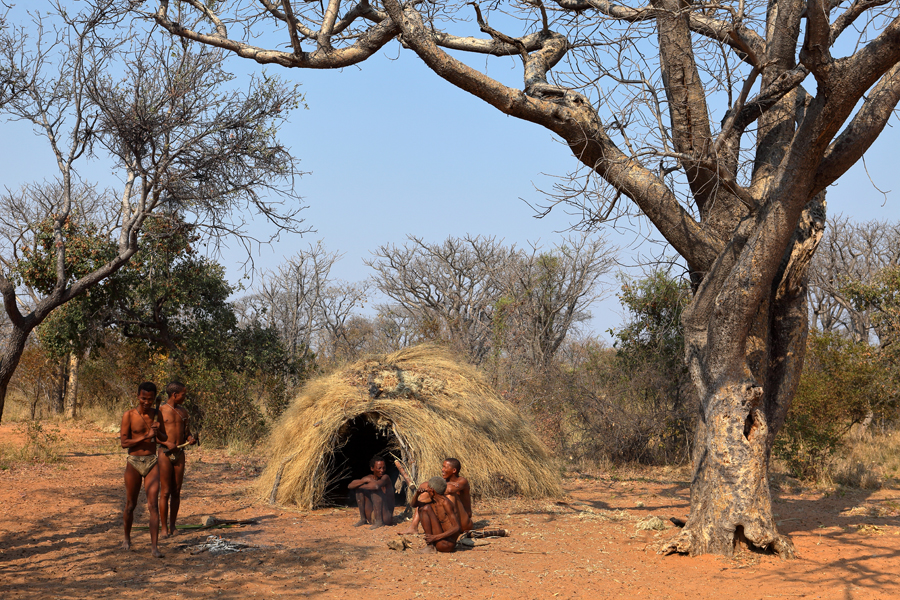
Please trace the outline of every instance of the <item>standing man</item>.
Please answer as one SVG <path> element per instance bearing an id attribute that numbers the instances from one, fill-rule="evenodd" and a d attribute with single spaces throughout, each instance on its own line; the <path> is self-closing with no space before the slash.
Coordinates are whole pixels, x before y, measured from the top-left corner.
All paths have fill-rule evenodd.
<path id="1" fill-rule="evenodd" d="M 166 436 L 166 441 L 159 444 L 158 451 L 160 486 L 159 518 L 167 538 L 176 534 L 176 522 L 180 504 L 180 497 L 185 471 L 185 459 L 184 446 L 196 443 L 196 439 L 189 431 L 189 415 L 182 405 L 186 395 L 186 387 L 182 382 L 174 381 L 166 385 L 167 402 L 160 407 L 160 417 Z"/>
<path id="2" fill-rule="evenodd" d="M 356 490 L 355 496 L 359 509 L 360 520 L 354 525 L 355 528 L 371 522 L 371 529 L 393 524 L 393 513 L 395 505 L 393 485 L 390 478 L 386 473 L 386 463 L 383 457 L 375 454 L 370 461 L 371 474 L 359 479 L 351 481 L 348 485 L 349 490 Z"/>
<path id="3" fill-rule="evenodd" d="M 123 515 L 124 533 L 123 550 L 131 550 L 131 532 L 134 512 L 142 483 L 146 491 L 152 551 L 152 555 L 158 558 L 163 557 L 157 547 L 159 527 L 158 509 L 159 473 L 156 442 L 165 440 L 165 432 L 160 429 L 159 415 L 155 407 L 157 388 L 152 382 L 144 382 L 139 385 L 137 399 L 138 405 L 124 413 L 120 429 L 120 437 L 121 447 L 129 450 L 124 476 L 126 497 Z"/>

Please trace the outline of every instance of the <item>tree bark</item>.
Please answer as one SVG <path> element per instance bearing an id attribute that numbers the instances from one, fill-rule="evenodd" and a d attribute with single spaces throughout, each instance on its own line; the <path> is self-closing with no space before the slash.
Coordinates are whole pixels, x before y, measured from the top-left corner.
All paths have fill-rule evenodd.
<path id="1" fill-rule="evenodd" d="M 706 342 L 707 330 L 698 330 L 697 317 L 708 317 L 703 305 L 692 305 L 686 313 L 686 330 L 695 329 L 691 339 L 686 335 L 687 354 L 694 357 L 691 376 L 701 393 L 701 412 L 695 438 L 690 515 L 681 533 L 661 546 L 661 552 L 697 555 L 707 553 L 730 556 L 739 545 L 773 551 L 783 558 L 794 558 L 795 550 L 790 537 L 778 533 L 772 513 L 768 471 L 772 447 L 776 434 L 783 424 L 802 371 L 808 328 L 806 285 L 809 264 L 824 230 L 824 200 L 817 198 L 808 205 L 795 232 L 767 298 L 762 302 L 748 336 L 746 350 L 723 360 L 720 353 L 710 352 Z M 709 381 L 709 373 L 722 373 L 722 377 Z M 715 299 L 720 302 L 728 295 L 721 292 Z"/>
<path id="2" fill-rule="evenodd" d="M 72 351 L 67 355 L 68 371 L 68 379 L 65 394 L 65 406 L 66 418 L 73 421 L 77 416 L 77 398 L 80 362 L 80 355 L 76 352 Z"/>

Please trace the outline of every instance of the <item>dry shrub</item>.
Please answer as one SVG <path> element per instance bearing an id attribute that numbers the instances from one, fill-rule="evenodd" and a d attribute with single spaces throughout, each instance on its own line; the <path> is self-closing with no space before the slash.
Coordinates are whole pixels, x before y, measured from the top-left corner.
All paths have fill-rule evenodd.
<path id="1" fill-rule="evenodd" d="M 458 457 L 475 494 L 481 497 L 502 496 L 513 492 L 526 497 L 556 496 L 561 492 L 558 469 L 527 421 L 496 395 L 475 368 L 461 362 L 446 350 L 432 345 L 422 345 L 357 362 L 342 370 L 309 381 L 272 430 L 268 443 L 269 462 L 258 482 L 258 494 L 276 501 L 309 509 L 321 504 L 326 494 L 334 455 L 350 422 L 362 415 L 378 429 L 391 435 L 415 482 L 437 470 L 444 457 Z"/>
<path id="2" fill-rule="evenodd" d="M 850 436 L 839 452 L 830 460 L 822 470 L 817 481 L 821 484 L 836 484 L 859 489 L 876 489 L 889 479 L 900 479 L 900 430 L 882 433 L 868 433 L 861 436 Z"/>

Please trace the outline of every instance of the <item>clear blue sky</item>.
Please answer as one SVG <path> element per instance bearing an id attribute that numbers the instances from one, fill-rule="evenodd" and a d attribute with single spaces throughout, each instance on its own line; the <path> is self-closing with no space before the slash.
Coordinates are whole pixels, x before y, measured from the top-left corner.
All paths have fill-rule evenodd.
<path id="1" fill-rule="evenodd" d="M 398 52 L 396 43 L 376 59 L 340 72 L 267 69 L 302 85 L 309 109 L 295 112 L 280 135 L 301 160 L 301 169 L 311 172 L 298 181 L 298 190 L 309 207 L 303 214 L 306 224 L 317 231 L 303 236 L 286 236 L 254 257 L 257 268 L 273 268 L 300 249 L 321 238 L 328 249 L 346 254 L 333 275 L 352 282 L 370 275 L 362 262 L 380 243 L 402 243 L 410 233 L 438 243 L 450 235 L 494 235 L 519 245 L 538 240 L 551 246 L 575 218 L 558 209 L 545 219 L 536 219 L 523 200 L 539 204 L 544 197 L 535 188 L 551 189 L 554 175 L 563 175 L 576 164 L 570 152 L 544 128 L 508 117 L 435 76 L 410 51 Z M 845 213 L 857 220 L 900 219 L 900 171 L 897 167 L 898 130 L 896 117 L 865 159 L 870 176 L 887 197 L 873 187 L 861 163 L 828 192 L 829 214 Z M 56 168 L 46 142 L 21 123 L 5 123 L 0 155 L 0 174 L 4 186 L 13 189 L 26 182 L 55 177 Z M 622 322 L 618 303 L 613 296 L 593 307 L 593 328 L 598 335 Z M 491 61 L 491 73 L 511 82 L 519 77 L 521 65 L 513 58 Z M 242 251 L 235 245 L 222 256 L 232 282 L 241 276 Z M 118 185 L 107 166 L 98 161 L 81 171 L 88 178 Z M 228 65 L 241 77 L 259 66 L 254 63 L 232 57 Z M 621 235 L 609 234 L 615 243 L 627 247 L 635 236 L 625 231 Z M 635 262 L 634 253 L 625 248 L 619 258 L 626 265 Z"/>

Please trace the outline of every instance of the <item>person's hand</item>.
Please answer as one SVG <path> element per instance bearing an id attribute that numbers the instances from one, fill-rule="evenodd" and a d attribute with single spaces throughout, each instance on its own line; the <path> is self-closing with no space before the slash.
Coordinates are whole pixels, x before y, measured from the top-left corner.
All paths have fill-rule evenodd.
<path id="1" fill-rule="evenodd" d="M 189 435 L 186 441 L 187 441 L 189 445 L 195 444 L 198 442 L 197 441 L 193 435 Z"/>
<path id="2" fill-rule="evenodd" d="M 425 534 L 424 539 L 427 544 L 429 544 L 433 543 L 438 540 L 439 536 L 435 534 Z"/>

